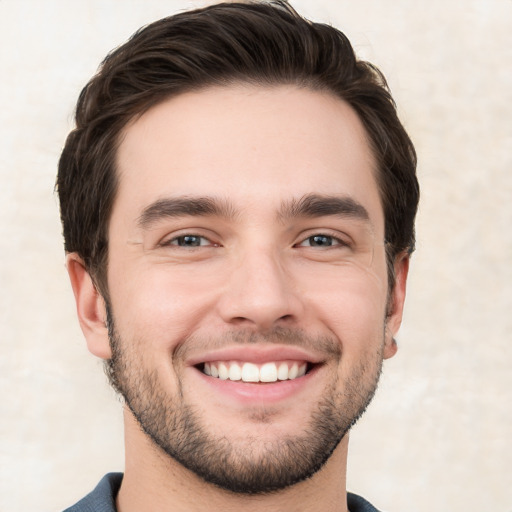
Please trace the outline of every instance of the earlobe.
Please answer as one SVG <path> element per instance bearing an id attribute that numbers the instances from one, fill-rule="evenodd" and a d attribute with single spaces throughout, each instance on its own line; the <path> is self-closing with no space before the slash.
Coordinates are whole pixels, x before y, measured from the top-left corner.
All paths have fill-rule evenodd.
<path id="1" fill-rule="evenodd" d="M 108 329 L 106 323 L 106 311 L 104 299 L 98 291 L 94 283 L 81 258 L 75 253 L 69 253 L 66 258 L 66 266 L 75 298 L 78 318 L 83 333 L 86 339 L 89 351 L 98 357 L 105 359 L 109 359 L 111 355 L 108 333 Z"/>
<path id="2" fill-rule="evenodd" d="M 410 256 L 406 253 L 402 253 L 396 257 L 394 265 L 395 281 L 393 289 L 389 300 L 388 309 L 388 314 L 386 322 L 385 337 L 384 358 L 389 358 L 395 355 L 398 349 L 395 337 L 400 327 L 402 321 L 403 311 L 406 293 L 406 286 L 409 267 Z"/>

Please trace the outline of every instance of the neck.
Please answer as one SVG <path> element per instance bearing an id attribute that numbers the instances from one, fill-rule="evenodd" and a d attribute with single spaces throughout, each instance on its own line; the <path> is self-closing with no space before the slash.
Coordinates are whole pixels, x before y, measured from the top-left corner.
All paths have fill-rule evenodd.
<path id="1" fill-rule="evenodd" d="M 301 512 L 321 510 L 325 512 L 347 512 L 346 497 L 346 468 L 348 441 L 348 435 L 343 439 L 323 468 L 309 479 L 280 491 L 265 495 L 251 496 L 232 493 L 205 482 L 187 469 L 165 454 L 144 434 L 130 412 L 125 409 L 125 432 L 126 460 L 125 475 L 117 499 L 117 512 L 133 512 L 143 510 L 147 512 L 165 511 L 182 512 L 196 512 L 207 510 L 222 510 L 226 512 L 233 512 L 241 510 L 245 512 L 275 512 L 286 510 Z"/>

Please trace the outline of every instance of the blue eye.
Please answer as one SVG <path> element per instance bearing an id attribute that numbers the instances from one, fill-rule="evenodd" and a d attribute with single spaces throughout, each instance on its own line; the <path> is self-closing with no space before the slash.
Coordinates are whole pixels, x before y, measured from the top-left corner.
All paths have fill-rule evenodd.
<path id="1" fill-rule="evenodd" d="M 191 247 L 191 248 L 203 246 L 211 245 L 210 241 L 204 237 L 197 235 L 183 235 L 172 239 L 168 244 L 181 247 Z"/>
<path id="2" fill-rule="evenodd" d="M 333 237 L 325 235 L 315 235 L 308 238 L 309 245 L 313 247 L 325 247 L 335 245 L 336 241 Z"/>
<path id="3" fill-rule="evenodd" d="M 339 249 L 351 247 L 351 243 L 339 237 L 327 234 L 320 233 L 316 233 L 306 238 L 294 247 L 321 248 L 339 248 Z"/>
<path id="4" fill-rule="evenodd" d="M 320 247 L 318 248 L 326 247 L 330 247 L 343 245 L 347 245 L 341 240 L 335 237 L 329 235 L 321 234 L 315 234 L 305 239 L 305 240 L 298 244 L 298 246 L 305 247 Z"/>

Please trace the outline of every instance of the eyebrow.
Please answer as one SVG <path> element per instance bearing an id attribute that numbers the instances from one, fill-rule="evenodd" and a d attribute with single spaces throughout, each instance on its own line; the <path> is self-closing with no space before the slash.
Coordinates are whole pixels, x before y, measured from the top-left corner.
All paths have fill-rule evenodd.
<path id="1" fill-rule="evenodd" d="M 309 217 L 313 218 L 317 217 L 328 216 L 348 217 L 365 221 L 369 221 L 370 219 L 367 209 L 359 202 L 349 196 L 338 196 L 311 194 L 303 196 L 299 199 L 295 199 L 282 203 L 278 216 L 280 220 L 285 220 L 290 218 L 305 217 Z"/>
<path id="2" fill-rule="evenodd" d="M 236 216 L 236 211 L 232 204 L 227 200 L 210 197 L 186 197 L 166 198 L 160 199 L 149 205 L 144 209 L 138 219 L 137 223 L 140 228 L 147 229 L 157 222 L 167 218 L 190 216 L 213 216 L 231 219 Z M 308 217 L 312 218 L 326 216 L 336 216 L 344 218 L 353 218 L 369 222 L 369 214 L 364 206 L 349 196 L 338 196 L 310 194 L 297 199 L 293 199 L 283 202 L 277 214 L 278 220 L 283 221 L 292 218 Z"/>
<path id="3" fill-rule="evenodd" d="M 233 218 L 235 215 L 235 211 L 228 201 L 221 200 L 209 197 L 179 197 L 160 199 L 151 204 L 144 209 L 139 217 L 137 222 L 140 227 L 146 229 L 160 220 L 167 218 L 190 216 L 215 216 L 227 218 Z"/>

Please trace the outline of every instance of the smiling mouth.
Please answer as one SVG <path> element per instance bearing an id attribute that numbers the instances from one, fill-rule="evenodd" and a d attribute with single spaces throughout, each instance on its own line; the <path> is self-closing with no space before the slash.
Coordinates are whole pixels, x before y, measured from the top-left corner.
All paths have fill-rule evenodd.
<path id="1" fill-rule="evenodd" d="M 222 380 L 239 381 L 251 383 L 271 383 L 280 381 L 293 380 L 302 377 L 308 373 L 312 365 L 304 361 L 288 361 L 268 362 L 259 365 L 249 362 L 231 361 L 210 361 L 197 366 L 205 375 Z"/>

